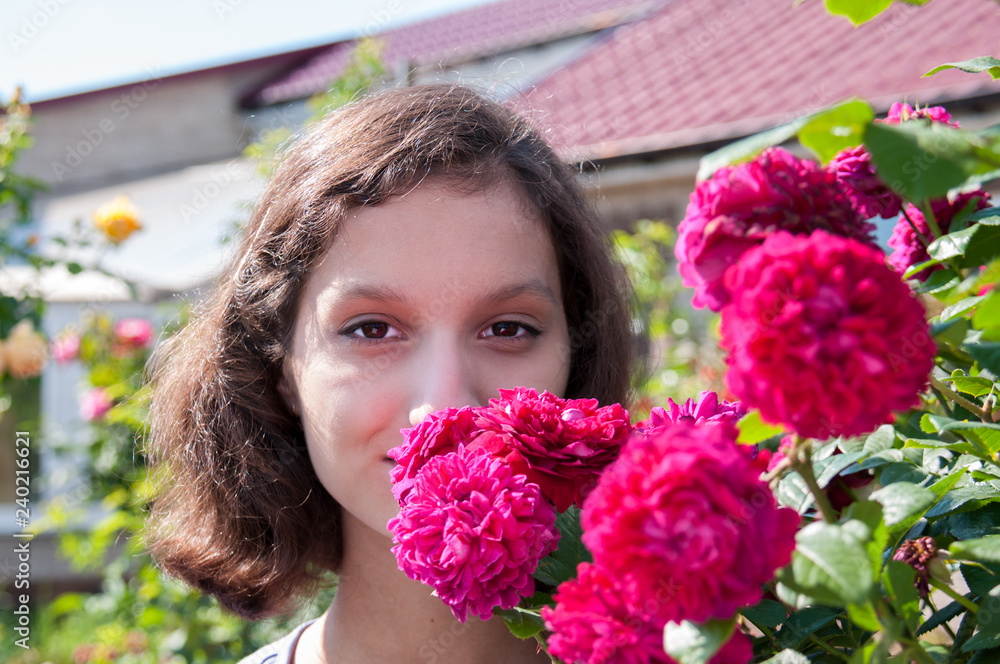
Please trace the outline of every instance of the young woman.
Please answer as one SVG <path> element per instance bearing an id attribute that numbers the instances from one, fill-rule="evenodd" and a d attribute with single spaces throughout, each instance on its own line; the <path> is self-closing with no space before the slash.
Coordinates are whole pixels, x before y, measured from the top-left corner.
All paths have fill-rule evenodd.
<path id="1" fill-rule="evenodd" d="M 224 273 L 216 291 L 186 328 L 165 346 L 156 366 L 150 454 L 169 479 L 153 504 L 150 542 L 163 569 L 191 583 L 243 616 L 254 618 L 279 612 L 313 590 L 323 569 L 338 573 L 336 597 L 323 616 L 244 660 L 259 663 L 455 661 L 465 663 L 547 661 L 532 642 L 512 638 L 500 618 L 457 623 L 444 603 L 397 569 L 386 524 L 399 511 L 391 495 L 387 451 L 402 442 L 401 432 L 430 412 L 452 406 L 483 405 L 501 388 L 530 387 L 570 398 L 595 397 L 604 404 L 627 401 L 633 349 L 624 278 L 612 261 L 606 239 L 568 168 L 524 121 L 502 106 L 461 87 L 432 85 L 390 90 L 367 97 L 334 112 L 293 145 L 258 203 L 232 267 Z"/>

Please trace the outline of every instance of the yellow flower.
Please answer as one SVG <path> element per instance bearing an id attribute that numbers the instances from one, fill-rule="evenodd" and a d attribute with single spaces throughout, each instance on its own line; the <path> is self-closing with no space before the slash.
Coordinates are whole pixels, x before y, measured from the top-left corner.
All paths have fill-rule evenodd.
<path id="1" fill-rule="evenodd" d="M 48 344 L 43 336 L 34 330 L 32 323 L 27 320 L 22 320 L 12 329 L 8 337 L 2 344 L 2 357 L 7 369 L 12 376 L 23 379 L 33 377 L 40 374 L 46 362 L 47 356 Z"/>
<path id="2" fill-rule="evenodd" d="M 107 236 L 110 242 L 117 244 L 125 240 L 134 232 L 142 228 L 139 210 L 126 195 L 120 195 L 98 208 L 94 214 L 94 225 Z"/>

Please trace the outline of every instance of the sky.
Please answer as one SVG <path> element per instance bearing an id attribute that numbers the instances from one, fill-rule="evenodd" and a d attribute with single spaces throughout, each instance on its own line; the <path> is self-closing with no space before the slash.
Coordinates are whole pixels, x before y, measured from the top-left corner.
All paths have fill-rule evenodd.
<path id="1" fill-rule="evenodd" d="M 8 99 L 16 86 L 22 85 L 27 102 L 39 101 L 146 79 L 152 73 L 164 76 L 327 43 L 412 22 L 465 7 L 482 4 L 490 0 L 172 0 L 163 3 L 151 0 L 4 0 L 0 20 L 0 99 Z"/>

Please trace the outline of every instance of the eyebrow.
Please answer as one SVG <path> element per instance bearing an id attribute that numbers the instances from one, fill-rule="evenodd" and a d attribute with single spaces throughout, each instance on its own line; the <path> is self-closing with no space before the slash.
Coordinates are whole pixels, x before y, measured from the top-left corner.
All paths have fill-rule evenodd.
<path id="1" fill-rule="evenodd" d="M 484 293 L 481 299 L 485 304 L 493 304 L 511 300 L 523 295 L 532 295 L 542 298 L 555 307 L 560 304 L 549 286 L 539 279 L 532 279 L 526 282 L 501 286 L 490 289 Z M 357 284 L 344 287 L 335 298 L 339 303 L 348 303 L 361 300 L 410 304 L 412 300 L 400 291 L 388 286 L 377 286 L 362 284 Z"/>

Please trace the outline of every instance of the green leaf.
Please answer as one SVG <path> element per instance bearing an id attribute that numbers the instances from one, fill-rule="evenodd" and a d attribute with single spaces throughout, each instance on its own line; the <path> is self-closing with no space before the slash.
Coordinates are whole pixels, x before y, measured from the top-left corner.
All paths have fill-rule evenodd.
<path id="1" fill-rule="evenodd" d="M 947 63 L 936 67 L 922 76 L 930 76 L 943 70 L 950 69 L 957 69 L 969 73 L 989 73 L 994 80 L 1000 78 L 1000 60 L 990 56 L 982 56 L 963 61 L 951 63 Z"/>
<path id="2" fill-rule="evenodd" d="M 975 635 L 963 644 L 962 651 L 965 652 L 994 648 L 1000 646 L 1000 616 L 994 612 L 990 611 L 980 611 L 977 615 L 978 630 Z"/>
<path id="3" fill-rule="evenodd" d="M 950 269 L 942 269 L 933 272 L 926 281 L 917 285 L 914 290 L 919 293 L 924 293 L 936 295 L 940 299 L 944 299 L 954 287 L 958 286 L 962 280 L 960 276 Z M 940 264 L 936 260 L 934 264 Z M 917 274 L 918 270 L 912 274 Z"/>
<path id="4" fill-rule="evenodd" d="M 840 615 L 839 611 L 824 607 L 808 607 L 790 615 L 785 624 L 775 635 L 780 647 L 795 647 L 812 634 L 833 621 Z"/>
<path id="5" fill-rule="evenodd" d="M 990 341 L 999 341 L 996 337 L 997 330 L 1000 326 L 1000 291 L 994 290 L 988 293 L 985 299 L 977 309 L 972 319 L 973 325 L 978 329 L 986 331 L 983 338 Z M 986 391 L 976 395 L 989 393 L 993 382 L 981 377 L 974 377 L 987 384 Z"/>
<path id="6" fill-rule="evenodd" d="M 874 120 L 874 112 L 868 103 L 858 100 L 850 100 L 814 115 L 799 131 L 798 136 L 802 145 L 813 151 L 823 163 L 827 163 L 842 150 L 862 144 L 865 127 Z"/>
<path id="7" fill-rule="evenodd" d="M 744 608 L 740 612 L 743 616 L 758 626 L 762 626 L 774 629 L 779 625 L 784 622 L 787 616 L 784 607 L 778 602 L 768 599 L 764 599 L 753 606 Z"/>
<path id="8" fill-rule="evenodd" d="M 756 444 L 775 436 L 783 433 L 783 429 L 778 426 L 771 425 L 763 421 L 758 410 L 752 410 L 737 423 L 739 434 L 737 441 L 742 444 Z"/>
<path id="9" fill-rule="evenodd" d="M 901 523 L 911 516 L 924 512 L 937 500 L 932 492 L 925 488 L 904 482 L 898 482 L 882 488 L 871 494 L 870 498 L 883 506 L 885 525 L 891 526 Z"/>
<path id="10" fill-rule="evenodd" d="M 800 475 L 796 472 L 789 472 L 780 480 L 776 491 L 776 497 L 781 505 L 794 509 L 800 514 L 804 514 L 813 504 L 814 500 L 811 492 Z"/>
<path id="11" fill-rule="evenodd" d="M 938 317 L 938 321 L 942 323 L 957 317 L 964 315 L 973 309 L 983 300 L 985 296 L 972 296 L 963 299 L 956 303 L 945 308 Z"/>
<path id="12" fill-rule="evenodd" d="M 871 154 L 880 178 L 895 191 L 910 200 L 918 201 L 945 196 L 949 190 L 963 184 L 972 175 L 993 170 L 998 166 L 989 154 L 981 154 L 976 143 L 981 142 L 974 134 L 937 123 L 914 121 L 893 125 L 875 123 L 868 125 L 865 131 L 864 141 Z"/>
<path id="13" fill-rule="evenodd" d="M 684 621 L 680 623 L 668 622 L 664 628 L 663 635 L 664 651 L 679 664 L 706 664 L 712 657 L 732 635 L 735 625 L 734 620 L 712 620 L 699 624 Z"/>
<path id="14" fill-rule="evenodd" d="M 880 426 L 866 438 L 863 450 L 867 455 L 872 455 L 893 448 L 896 441 L 896 432 L 892 425 L 886 424 Z"/>
<path id="15" fill-rule="evenodd" d="M 960 370 L 956 370 L 951 377 L 942 380 L 946 382 L 952 382 L 957 391 L 977 397 L 988 394 L 991 390 L 994 383 L 990 380 L 981 376 L 970 376 L 966 375 Z M 1000 315 L 1000 310 L 997 314 Z"/>
<path id="16" fill-rule="evenodd" d="M 68 272 L 73 275 L 80 274 L 84 269 L 79 263 L 75 262 L 69 262 L 65 264 L 65 266 Z"/>
<path id="17" fill-rule="evenodd" d="M 869 602 L 863 605 L 858 605 L 852 604 L 847 607 L 848 614 L 852 621 L 861 628 L 872 632 L 876 632 L 882 629 L 877 613 L 872 603 Z"/>
<path id="18" fill-rule="evenodd" d="M 977 230 L 979 226 L 974 225 L 939 237 L 932 242 L 927 248 L 927 253 L 932 258 L 939 261 L 944 261 L 952 257 L 964 256 L 968 247 L 970 240 Z"/>
<path id="19" fill-rule="evenodd" d="M 821 603 L 841 607 L 851 603 L 860 604 L 865 602 L 873 585 L 873 570 L 865 545 L 871 538 L 872 534 L 867 525 L 857 520 L 850 520 L 836 525 L 817 521 L 805 526 L 796 535 L 796 549 L 793 554 L 792 562 L 779 573 L 779 579 L 793 590 L 813 597 Z"/>
<path id="20" fill-rule="evenodd" d="M 920 603 L 920 597 L 914 585 L 915 575 L 914 569 L 907 564 L 894 560 L 889 560 L 886 564 L 882 579 L 886 591 L 886 595 L 897 614 L 903 618 L 906 625 L 912 631 L 916 629 L 921 618 Z"/>
<path id="21" fill-rule="evenodd" d="M 800 653 L 786 648 L 777 654 L 761 664 L 810 664 L 810 660 Z"/>
<path id="22" fill-rule="evenodd" d="M 892 0 L 825 0 L 826 9 L 831 14 L 847 17 L 856 27 L 880 14 L 890 6 Z"/>
<path id="23" fill-rule="evenodd" d="M 960 565 L 960 570 L 963 578 L 971 591 L 980 597 L 985 597 L 990 595 L 992 590 L 1000 583 L 1000 566 L 993 564 L 986 564 L 971 563 Z"/>
<path id="24" fill-rule="evenodd" d="M 921 272 L 926 268 L 933 267 L 940 264 L 941 261 L 931 259 L 929 260 L 912 265 L 904 272 L 903 277 L 905 279 L 909 279 Z"/>
<path id="25" fill-rule="evenodd" d="M 844 520 L 856 519 L 862 522 L 868 527 L 872 534 L 871 538 L 864 544 L 873 570 L 873 581 L 878 579 L 884 553 L 889 537 L 888 530 L 883 520 L 883 513 L 882 506 L 877 502 L 866 500 L 852 503 L 844 513 Z"/>
<path id="26" fill-rule="evenodd" d="M 845 469 L 855 463 L 867 455 L 862 451 L 858 451 L 845 454 L 833 455 L 814 464 L 814 470 L 817 474 L 817 482 L 820 488 L 824 488 Z"/>
<path id="27" fill-rule="evenodd" d="M 533 575 L 536 580 L 554 587 L 576 576 L 577 567 L 580 562 L 590 562 L 592 557 L 581 541 L 582 529 L 580 522 L 580 513 L 578 508 L 571 506 L 566 512 L 556 515 L 556 525 L 560 532 L 560 539 L 556 551 L 541 560 Z"/>
<path id="28" fill-rule="evenodd" d="M 981 369 L 989 370 L 995 377 L 1000 377 L 1000 343 L 995 342 L 993 343 L 969 343 L 964 345 L 964 349 L 969 353 Z"/>
<path id="29" fill-rule="evenodd" d="M 968 609 L 958 601 L 954 601 L 934 613 L 916 630 L 915 635 L 919 636 L 932 630 L 939 626 L 948 622 Z"/>
<path id="30" fill-rule="evenodd" d="M 973 511 L 955 514 L 948 518 L 948 530 L 953 537 L 959 540 L 966 540 L 979 538 L 989 535 L 1000 535 L 1000 504 L 991 503 Z"/>
<path id="31" fill-rule="evenodd" d="M 546 628 L 544 622 L 539 614 L 515 606 L 513 609 L 494 609 L 494 613 L 501 616 L 512 634 L 521 639 L 525 639 L 533 637 L 543 631 Z"/>
<path id="32" fill-rule="evenodd" d="M 969 540 L 956 541 L 948 548 L 955 559 L 995 563 L 1000 563 L 1000 535 L 991 535 L 985 537 Z"/>

